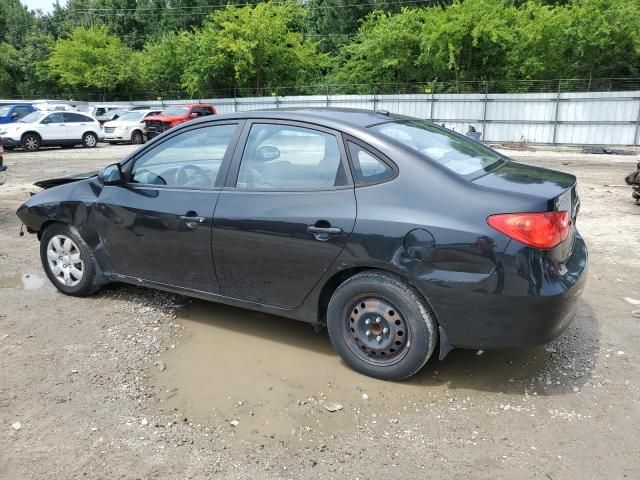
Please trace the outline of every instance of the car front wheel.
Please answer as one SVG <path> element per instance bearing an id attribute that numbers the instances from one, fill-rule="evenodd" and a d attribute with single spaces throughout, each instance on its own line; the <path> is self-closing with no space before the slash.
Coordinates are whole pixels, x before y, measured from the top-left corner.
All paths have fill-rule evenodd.
<path id="1" fill-rule="evenodd" d="M 92 251 L 82 238 L 74 227 L 61 224 L 54 224 L 45 229 L 41 239 L 40 248 L 41 261 L 46 274 L 49 279 L 58 290 L 65 294 L 75 296 L 84 296 L 96 292 L 101 285 L 96 262 Z"/>
<path id="2" fill-rule="evenodd" d="M 330 338 L 334 347 L 348 365 L 357 371 L 373 377 L 388 380 L 400 380 L 408 378 L 418 372 L 430 358 L 436 346 L 438 334 L 437 325 L 425 302 L 407 285 L 395 276 L 380 272 L 362 272 L 348 279 L 336 289 L 330 300 L 327 311 L 327 326 Z"/>
<path id="3" fill-rule="evenodd" d="M 41 145 L 41 140 L 40 136 L 34 133 L 27 133 L 22 138 L 21 145 L 23 150 L 27 151 L 34 152 L 39 150 Z"/>
<path id="4" fill-rule="evenodd" d="M 86 148 L 92 148 L 97 146 L 98 140 L 97 136 L 93 133 L 89 132 L 83 135 L 82 140 L 82 146 Z"/>

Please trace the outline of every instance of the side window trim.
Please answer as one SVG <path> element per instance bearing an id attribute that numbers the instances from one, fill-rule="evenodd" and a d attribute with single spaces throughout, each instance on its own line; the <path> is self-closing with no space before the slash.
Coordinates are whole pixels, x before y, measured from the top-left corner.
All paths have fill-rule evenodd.
<path id="1" fill-rule="evenodd" d="M 200 124 L 174 132 L 159 142 L 153 142 L 130 157 L 123 162 L 123 171 L 125 179 L 125 184 L 128 188 L 132 188 L 182 190 L 186 191 L 193 190 L 218 191 L 223 188 L 224 182 L 229 170 L 229 166 L 237 148 L 239 138 L 244 126 L 244 121 L 240 120 L 230 120 L 221 122 L 212 122 L 204 124 Z M 180 135 L 200 129 L 225 125 L 235 125 L 236 127 L 221 163 L 219 171 L 213 188 L 196 188 L 176 186 L 149 184 L 137 183 L 131 181 L 132 172 L 137 161 L 166 142 Z"/>
<path id="2" fill-rule="evenodd" d="M 376 185 L 392 181 L 398 176 L 399 171 L 397 164 L 388 157 L 376 149 L 366 144 L 362 141 L 350 135 L 344 135 L 344 146 L 347 153 L 350 168 L 356 187 Z M 348 146 L 349 141 L 385 164 L 393 171 L 393 175 L 378 181 L 362 181 L 358 180 L 355 169 L 354 162 L 351 156 Z"/>
<path id="3" fill-rule="evenodd" d="M 254 118 L 246 121 L 236 146 L 235 153 L 232 160 L 223 189 L 227 191 L 254 192 L 262 192 L 271 193 L 284 192 L 327 191 L 347 189 L 354 187 L 354 179 L 350 168 L 342 132 L 336 131 L 323 126 L 310 123 L 291 120 L 285 120 L 266 118 Z M 252 126 L 258 124 L 282 125 L 309 129 L 318 131 L 335 137 L 336 139 L 341 158 L 341 163 L 344 170 L 347 181 L 345 185 L 329 188 L 316 189 L 300 188 L 282 190 L 262 189 L 240 189 L 236 186 L 240 170 L 241 161 L 246 147 Z"/>

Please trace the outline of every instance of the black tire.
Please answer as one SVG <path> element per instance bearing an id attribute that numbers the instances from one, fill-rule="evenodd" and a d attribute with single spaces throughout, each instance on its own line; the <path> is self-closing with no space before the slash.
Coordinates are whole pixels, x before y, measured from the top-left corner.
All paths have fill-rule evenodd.
<path id="1" fill-rule="evenodd" d="M 56 223 L 46 228 L 42 235 L 40 243 L 40 255 L 44 271 L 51 282 L 59 291 L 67 295 L 76 296 L 84 296 L 89 295 L 97 291 L 104 282 L 99 271 L 98 265 L 91 249 L 84 241 L 75 227 Z M 79 257 L 82 262 L 82 275 L 77 284 L 73 285 L 64 284 L 62 279 L 58 278 L 48 254 L 50 243 L 56 237 L 64 237 L 68 239 L 72 242 L 79 252 Z M 52 262 L 58 262 L 69 261 L 61 258 Z M 70 252 L 76 252 L 76 248 L 71 248 Z"/>
<path id="2" fill-rule="evenodd" d="M 4 149 L 6 151 L 13 151 L 15 148 L 15 146 L 6 146 L 5 144 Z"/>
<path id="3" fill-rule="evenodd" d="M 387 380 L 402 380 L 412 376 L 420 370 L 432 355 L 438 339 L 437 324 L 429 309 L 422 299 L 405 283 L 393 275 L 381 272 L 370 271 L 360 273 L 348 279 L 337 288 L 330 300 L 327 311 L 327 327 L 331 341 L 335 349 L 349 366 L 359 372 L 372 377 Z M 373 326 L 380 330 L 374 332 Z"/>
<path id="4" fill-rule="evenodd" d="M 86 132 L 82 137 L 82 146 L 85 148 L 94 148 L 97 146 L 98 142 L 98 138 L 96 134 L 92 132 Z"/>
<path id="5" fill-rule="evenodd" d="M 67 149 L 74 148 L 74 145 L 68 144 L 64 144 L 66 145 L 61 145 L 62 150 L 63 149 Z"/>
<path id="6" fill-rule="evenodd" d="M 21 146 L 24 151 L 34 152 L 39 150 L 41 146 L 42 141 L 40 136 L 37 133 L 29 132 L 24 134 L 21 140 Z"/>
<path id="7" fill-rule="evenodd" d="M 142 144 L 144 141 L 143 135 L 141 131 L 137 130 L 136 130 L 132 132 L 131 137 L 131 143 L 134 144 Z"/>

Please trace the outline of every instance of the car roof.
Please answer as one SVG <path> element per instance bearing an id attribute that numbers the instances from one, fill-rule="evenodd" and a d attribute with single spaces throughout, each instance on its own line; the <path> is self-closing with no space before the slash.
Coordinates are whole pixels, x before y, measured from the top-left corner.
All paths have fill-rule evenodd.
<path id="1" fill-rule="evenodd" d="M 364 128 L 369 126 L 396 120 L 409 118 L 380 110 L 376 111 L 363 109 L 335 108 L 286 108 L 274 110 L 260 110 L 222 114 L 215 117 L 217 119 L 264 119 L 285 120 L 307 122 L 315 123 L 339 129 L 343 126 L 349 126 L 359 128 Z M 204 121 L 209 117 L 205 117 L 199 121 Z"/>

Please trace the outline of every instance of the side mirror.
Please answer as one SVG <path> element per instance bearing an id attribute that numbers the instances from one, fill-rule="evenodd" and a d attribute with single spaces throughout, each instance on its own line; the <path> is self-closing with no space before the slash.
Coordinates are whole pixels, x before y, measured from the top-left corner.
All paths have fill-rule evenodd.
<path id="1" fill-rule="evenodd" d="M 41 122 L 41 124 L 47 124 L 51 123 L 51 121 L 48 117 L 44 119 Z"/>
<path id="2" fill-rule="evenodd" d="M 118 185 L 123 183 L 123 176 L 120 164 L 116 163 L 107 166 L 101 169 L 98 174 L 98 180 L 104 185 Z"/>
<path id="3" fill-rule="evenodd" d="M 255 151 L 255 158 L 257 161 L 264 162 L 275 160 L 280 157 L 280 152 L 278 148 L 273 146 L 259 146 Z"/>
<path id="4" fill-rule="evenodd" d="M 10 116 L 12 117 L 10 118 L 14 118 L 18 117 L 18 113 L 14 111 L 15 112 L 12 112 Z"/>
<path id="5" fill-rule="evenodd" d="M 195 112 L 192 113 L 188 116 L 191 118 L 198 118 L 199 116 L 199 114 Z"/>

